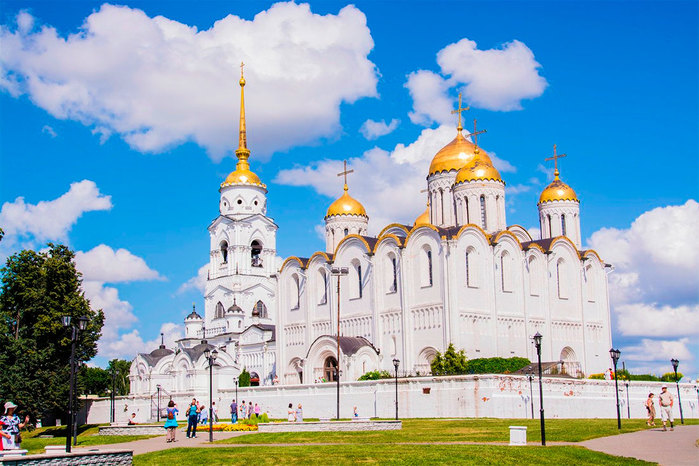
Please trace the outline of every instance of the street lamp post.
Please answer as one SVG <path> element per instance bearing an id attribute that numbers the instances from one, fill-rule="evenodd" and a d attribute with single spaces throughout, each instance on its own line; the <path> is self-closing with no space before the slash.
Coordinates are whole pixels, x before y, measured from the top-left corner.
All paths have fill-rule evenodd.
<path id="1" fill-rule="evenodd" d="M 630 383 L 629 380 L 625 380 L 626 393 L 627 403 L 627 418 L 630 419 L 630 411 L 629 392 L 629 387 Z"/>
<path id="2" fill-rule="evenodd" d="M 617 413 L 618 429 L 621 429 L 620 405 L 619 398 L 618 387 L 618 383 L 617 364 L 621 354 L 620 350 L 612 348 L 609 352 L 613 362 L 614 372 L 615 387 L 616 397 L 616 407 Z"/>
<path id="3" fill-rule="evenodd" d="M 544 447 L 546 445 L 545 436 L 545 420 L 543 402 L 542 370 L 541 361 L 541 352 L 542 336 L 538 331 L 533 337 L 537 353 L 538 363 L 539 386 L 540 396 L 540 417 L 541 439 L 541 443 Z"/>
<path id="4" fill-rule="evenodd" d="M 157 407 L 156 422 L 159 422 L 160 418 L 160 395 L 161 385 L 159 384 L 156 385 L 157 391 Z"/>
<path id="5" fill-rule="evenodd" d="M 75 356 L 76 344 L 79 336 L 79 332 L 85 330 L 88 322 L 88 318 L 83 316 L 77 319 L 77 325 L 71 325 L 71 316 L 62 316 L 61 319 L 62 325 L 66 328 L 71 326 L 71 345 L 70 368 L 69 393 L 68 414 L 68 430 L 66 440 L 66 452 L 71 453 L 71 441 L 74 434 L 74 411 L 73 407 L 74 403 L 75 377 Z"/>
<path id="6" fill-rule="evenodd" d="M 236 411 L 235 415 L 236 421 L 237 424 L 238 411 L 237 413 L 238 399 L 238 389 L 239 381 L 238 377 L 236 377 L 234 378 L 235 384 L 235 395 Z M 230 420 L 233 422 L 233 419 Z M 233 417 L 233 412 L 232 415 Z"/>
<path id="7" fill-rule="evenodd" d="M 336 380 L 337 402 L 337 419 L 340 420 L 340 373 L 341 375 L 340 366 L 340 280 L 341 276 L 349 274 L 349 267 L 331 267 L 331 275 L 336 276 L 337 278 L 337 332 L 336 336 L 337 348 L 337 357 Z"/>
<path id="8" fill-rule="evenodd" d="M 533 386 L 532 384 L 534 376 L 531 367 L 527 369 L 527 377 L 529 381 L 530 389 L 530 401 L 531 413 L 532 419 L 534 419 L 534 415 L 533 396 Z"/>
<path id="9" fill-rule="evenodd" d="M 398 369 L 400 361 L 396 358 L 393 359 L 393 364 L 395 368 L 395 401 L 396 419 L 397 421 L 399 417 L 398 414 Z"/>
<path id="10" fill-rule="evenodd" d="M 209 442 L 213 444 L 213 431 L 212 420 L 213 420 L 212 413 L 213 415 L 212 406 L 213 396 L 212 392 L 213 382 L 213 367 L 218 355 L 218 352 L 215 348 L 212 352 L 208 348 L 204 350 L 204 356 L 208 363 L 209 369 L 209 409 Z"/>
<path id="11" fill-rule="evenodd" d="M 677 389 L 679 409 L 680 413 L 681 420 L 681 424 L 684 424 L 683 417 L 683 411 L 681 402 L 681 398 L 679 386 L 678 372 L 677 371 L 679 363 L 679 360 L 675 359 L 671 359 L 671 361 L 674 371 L 676 385 Z"/>
<path id="12" fill-rule="evenodd" d="M 111 402 L 111 423 L 115 422 L 115 414 L 116 380 L 116 362 L 115 360 L 112 366 L 112 377 Z"/>

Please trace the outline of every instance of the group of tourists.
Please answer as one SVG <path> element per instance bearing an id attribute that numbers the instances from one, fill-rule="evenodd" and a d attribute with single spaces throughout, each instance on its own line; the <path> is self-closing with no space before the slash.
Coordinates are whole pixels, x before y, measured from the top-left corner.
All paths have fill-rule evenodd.
<path id="1" fill-rule="evenodd" d="M 243 399 L 239 405 L 236 399 L 233 399 L 230 408 L 231 419 L 231 423 L 235 424 L 240 420 L 251 419 L 260 417 L 261 408 L 256 402 L 253 407 L 253 402 L 246 403 Z"/>
<path id="2" fill-rule="evenodd" d="M 206 425 L 210 423 L 218 422 L 218 412 L 214 401 L 210 408 L 203 404 L 200 404 L 194 397 L 185 412 L 188 424 L 186 434 L 186 438 L 196 438 L 197 425 Z M 177 418 L 179 411 L 175 402 L 170 400 L 166 409 L 166 421 L 164 425 L 167 432 L 166 441 L 168 443 L 176 441 L 175 436 L 178 425 Z"/>
<path id="3" fill-rule="evenodd" d="M 660 406 L 661 418 L 663 427 L 663 431 L 667 431 L 667 423 L 669 420 L 670 426 L 670 430 L 674 431 L 674 418 L 673 414 L 674 398 L 668 391 L 665 385 L 661 387 L 661 392 L 658 396 L 658 401 Z M 646 401 L 645 405 L 647 412 L 647 426 L 652 427 L 656 425 L 655 423 L 656 411 L 654 403 L 654 393 L 650 392 Z"/>
<path id="4" fill-rule="evenodd" d="M 303 414 L 302 405 L 300 402 L 295 410 L 293 407 L 293 403 L 289 403 L 288 408 L 288 422 L 303 422 Z"/>

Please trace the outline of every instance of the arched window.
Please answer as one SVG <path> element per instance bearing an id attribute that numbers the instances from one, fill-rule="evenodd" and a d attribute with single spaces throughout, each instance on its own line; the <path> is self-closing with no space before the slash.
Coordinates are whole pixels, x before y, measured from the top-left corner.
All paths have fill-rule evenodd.
<path id="1" fill-rule="evenodd" d="M 444 201 L 444 193 L 442 189 L 439 190 L 440 196 L 440 202 L 441 216 L 440 223 L 445 223 Z"/>
<path id="2" fill-rule="evenodd" d="M 565 261 L 562 259 L 557 262 L 556 266 L 557 282 L 558 295 L 559 299 L 568 299 L 567 285 L 567 281 L 566 266 Z"/>
<path id="3" fill-rule="evenodd" d="M 469 206 L 468 197 L 463 198 L 465 202 L 464 206 L 465 204 L 464 213 L 465 211 L 464 220 L 464 224 L 469 224 L 470 222 Z"/>
<path id="4" fill-rule="evenodd" d="M 539 260 L 535 257 L 531 257 L 528 262 L 529 279 L 529 283 L 530 295 L 535 296 L 540 295 L 540 285 L 541 275 L 539 271 Z"/>
<path id="5" fill-rule="evenodd" d="M 480 198 L 481 218 L 482 227 L 483 229 L 487 229 L 487 222 L 486 207 L 485 196 L 481 194 Z"/>
<path id="6" fill-rule="evenodd" d="M 501 283 L 502 292 L 512 292 L 512 277 L 511 262 L 509 254 L 506 250 L 501 254 L 500 261 Z"/>
<path id="7" fill-rule="evenodd" d="M 355 267 L 357 267 L 357 277 L 358 283 L 357 283 L 359 294 L 358 298 L 362 298 L 363 294 L 362 272 L 362 269 L 360 264 L 359 264 Z"/>
<path id="8" fill-rule="evenodd" d="M 323 370 L 324 378 L 326 382 L 336 382 L 337 361 L 335 357 L 329 356 L 331 357 L 326 358 L 323 365 Z"/>
<path id="9" fill-rule="evenodd" d="M 562 214 L 561 217 L 561 231 L 563 236 L 566 236 L 566 229 L 565 214 Z"/>
<path id="10" fill-rule="evenodd" d="M 584 272 L 587 300 L 590 302 L 595 302 L 595 291 L 593 270 L 592 266 L 588 265 L 585 269 L 585 274 Z"/>
<path id="11" fill-rule="evenodd" d="M 291 310 L 299 309 L 300 305 L 300 281 L 298 275 L 294 274 L 292 277 L 292 280 L 290 294 L 290 298 Z"/>
<path id="12" fill-rule="evenodd" d="M 220 248 L 222 259 L 222 264 L 226 264 L 227 263 L 228 255 L 228 244 L 225 240 L 220 243 Z"/>
<path id="13" fill-rule="evenodd" d="M 350 299 L 356 299 L 361 298 L 363 293 L 362 288 L 362 269 L 359 260 L 353 259 L 351 263 L 349 278 L 349 293 Z"/>
<path id="14" fill-rule="evenodd" d="M 421 285 L 423 287 L 429 287 L 433 285 L 433 274 L 432 253 L 431 249 L 425 245 L 422 252 L 422 263 L 420 267 Z"/>
<path id="15" fill-rule="evenodd" d="M 470 287 L 472 286 L 471 273 L 469 265 L 469 256 L 471 255 L 471 251 L 467 249 L 465 256 L 465 279 L 466 285 Z"/>
<path id="16" fill-rule="evenodd" d="M 266 318 L 268 317 L 268 313 L 266 305 L 260 300 L 258 300 L 253 309 L 253 310 L 258 312 L 260 318 Z"/>
<path id="17" fill-rule="evenodd" d="M 260 255 L 262 251 L 262 247 L 261 243 L 257 240 L 256 240 L 251 243 L 251 265 L 254 267 L 263 267 L 262 261 Z"/>
<path id="18" fill-rule="evenodd" d="M 328 294 L 328 276 L 324 269 L 319 269 L 319 299 L 318 304 L 321 305 L 327 304 Z"/>
<path id="19" fill-rule="evenodd" d="M 398 275 L 397 266 L 397 258 L 395 257 L 391 257 L 391 258 L 392 280 L 391 285 L 389 292 L 393 293 L 397 292 Z"/>
<path id="20" fill-rule="evenodd" d="M 348 228 L 345 228 L 344 230 L 344 234 L 346 237 L 349 233 L 349 232 Z"/>
<path id="21" fill-rule="evenodd" d="M 216 305 L 214 318 L 219 319 L 217 318 L 222 318 L 225 316 L 225 312 L 224 307 L 221 302 L 218 302 Z"/>
<path id="22" fill-rule="evenodd" d="M 547 215 L 548 225 L 548 236 L 550 239 L 553 235 L 552 236 L 552 231 L 551 216 L 549 215 Z"/>

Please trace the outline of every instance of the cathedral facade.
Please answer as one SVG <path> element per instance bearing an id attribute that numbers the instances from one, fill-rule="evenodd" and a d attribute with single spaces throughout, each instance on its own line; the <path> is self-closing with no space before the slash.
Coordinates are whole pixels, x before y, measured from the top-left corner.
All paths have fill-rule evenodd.
<path id="1" fill-rule="evenodd" d="M 607 273 L 612 270 L 593 250 L 581 250 L 580 213 L 578 195 L 560 179 L 555 151 L 555 180 L 542 191 L 538 204 L 541 239 L 533 239 L 524 227 L 506 224 L 505 183 L 486 152 L 477 145 L 478 130 L 471 133 L 471 140 L 463 135 L 460 116 L 454 139 L 435 154 L 427 172 L 427 209 L 411 224 L 389 224 L 377 236 L 368 236 L 369 217 L 362 204 L 350 196 L 345 173 L 344 193 L 329 206 L 325 219 L 325 249 L 306 258 L 293 256 L 283 260 L 276 255 L 277 226 L 267 214 L 267 188 L 249 166 L 244 107 L 244 79 L 241 75 L 241 117 L 237 167 L 220 186 L 219 216 L 210 224 L 210 260 L 206 284 L 204 317 L 194 310 L 185 320 L 185 335 L 173 350 L 162 347 L 136 357 L 131 369 L 132 394 L 151 394 L 157 385 L 171 393 L 198 393 L 208 388 L 208 362 L 205 351 L 217 350 L 215 389 L 232 389 L 242 368 L 251 373 L 253 384 L 304 384 L 335 380 L 352 381 L 371 370 L 394 370 L 395 359 L 402 375 L 428 375 L 432 358 L 452 343 L 470 358 L 519 356 L 537 360 L 531 338 L 537 331 L 543 335 L 542 361 L 562 361 L 564 370 L 572 377 L 602 371 L 607 367 L 611 333 Z"/>

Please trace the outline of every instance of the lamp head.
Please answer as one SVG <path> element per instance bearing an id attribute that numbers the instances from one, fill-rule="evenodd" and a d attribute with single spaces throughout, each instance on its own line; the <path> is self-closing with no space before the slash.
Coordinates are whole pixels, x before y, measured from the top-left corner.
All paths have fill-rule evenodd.
<path id="1" fill-rule="evenodd" d="M 206 348 L 203 353 L 204 357 L 207 359 L 209 359 L 210 355 L 210 349 L 208 348 Z"/>
<path id="2" fill-rule="evenodd" d="M 617 349 L 611 348 L 609 352 L 611 357 L 614 362 L 615 366 L 618 361 L 620 357 L 621 351 Z"/>
<path id="3" fill-rule="evenodd" d="M 78 327 L 80 331 L 84 331 L 87 327 L 87 325 L 89 321 L 88 317 L 84 316 L 82 316 L 78 318 Z"/>
<path id="4" fill-rule="evenodd" d="M 70 326 L 71 320 L 71 316 L 61 316 L 61 322 L 64 328 Z"/>
<path id="5" fill-rule="evenodd" d="M 679 360 L 673 358 L 671 361 L 674 370 L 676 373 L 679 364 Z"/>
<path id="6" fill-rule="evenodd" d="M 540 347 L 541 345 L 542 340 L 543 336 L 537 331 L 535 335 L 533 337 L 534 342 L 537 347 Z"/>
<path id="7" fill-rule="evenodd" d="M 396 369 L 396 371 L 399 366 L 400 361 L 396 358 L 393 359 L 393 364 Z"/>
<path id="8" fill-rule="evenodd" d="M 212 361 L 215 361 L 218 355 L 218 351 L 215 349 L 214 349 L 211 354 L 211 357 Z"/>

